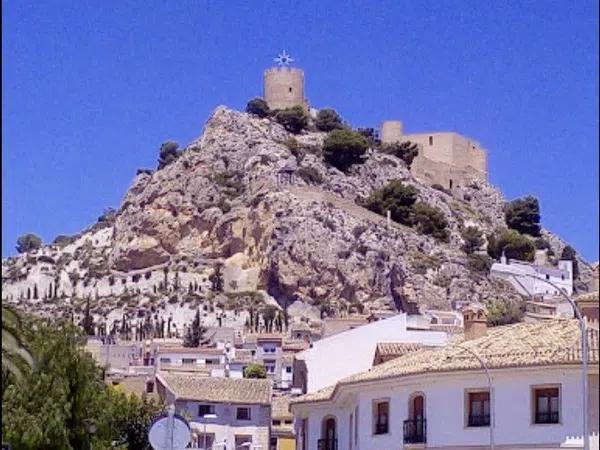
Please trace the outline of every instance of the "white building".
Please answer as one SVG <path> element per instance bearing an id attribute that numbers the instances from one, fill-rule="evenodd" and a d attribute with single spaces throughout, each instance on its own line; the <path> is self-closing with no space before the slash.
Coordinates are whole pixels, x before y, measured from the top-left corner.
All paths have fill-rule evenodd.
<path id="1" fill-rule="evenodd" d="M 166 348 L 158 350 L 155 358 L 157 370 L 176 372 L 203 372 L 213 377 L 220 377 L 243 378 L 243 370 L 250 362 L 242 349 L 238 350 L 229 345 L 216 347 L 176 348 Z M 239 356 L 235 354 L 239 352 L 244 354 Z"/>
<path id="2" fill-rule="evenodd" d="M 569 295 L 573 294 L 573 273 L 572 262 L 567 260 L 559 261 L 558 268 L 547 267 L 513 259 L 508 259 L 503 256 L 500 261 L 493 264 L 490 272 L 491 276 L 506 280 L 511 283 L 520 294 L 528 297 L 539 296 L 543 298 L 559 295 L 559 291 L 544 281 L 549 281 Z"/>
<path id="3" fill-rule="evenodd" d="M 466 320 L 465 341 L 442 348 L 416 350 L 396 359 L 380 364 L 368 371 L 349 377 L 323 389 L 291 400 L 291 408 L 295 418 L 297 450 L 392 450 L 421 448 L 434 449 L 487 449 L 490 444 L 490 423 L 492 423 L 496 449 L 554 449 L 562 447 L 582 448 L 582 395 L 579 328 L 576 320 L 553 320 L 544 322 L 522 323 L 485 330 L 484 321 L 474 330 Z M 588 412 L 592 448 L 598 449 L 598 329 L 589 329 L 590 352 Z M 485 361 L 490 370 L 493 393 L 493 404 L 490 398 L 488 379 L 478 360 L 466 348 L 476 353 Z"/>
<path id="4" fill-rule="evenodd" d="M 269 449 L 269 431 L 271 423 L 271 400 L 272 396 L 271 381 L 264 379 L 244 379 L 218 378 L 188 375 L 181 375 L 159 372 L 156 376 L 156 387 L 160 398 L 168 404 L 174 404 L 178 413 L 188 418 L 192 432 L 192 448 L 217 449 Z"/>
<path id="5" fill-rule="evenodd" d="M 314 342 L 312 348 L 296 354 L 294 364 L 294 386 L 306 393 L 314 392 L 350 375 L 369 369 L 373 360 L 376 345 L 380 342 L 395 342 L 418 343 L 431 346 L 437 346 L 444 345 L 447 341 L 447 335 L 444 331 L 421 330 L 410 330 L 408 316 L 403 313 L 390 318 L 370 323 Z"/>

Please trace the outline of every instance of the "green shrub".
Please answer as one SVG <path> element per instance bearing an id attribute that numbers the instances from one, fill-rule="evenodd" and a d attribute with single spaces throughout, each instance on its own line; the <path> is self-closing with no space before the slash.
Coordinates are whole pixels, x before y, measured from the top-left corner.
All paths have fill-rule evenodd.
<path id="1" fill-rule="evenodd" d="M 521 234 L 515 230 L 509 229 L 503 229 L 494 233 L 488 237 L 488 246 L 487 251 L 490 256 L 495 259 L 499 259 L 504 251 L 506 257 L 521 260 L 533 262 L 535 254 L 535 247 L 533 241 L 526 236 Z"/>
<path id="2" fill-rule="evenodd" d="M 572 261 L 573 275 L 573 280 L 579 277 L 577 254 L 577 252 L 570 246 L 568 245 L 563 248 L 561 255 L 561 260 L 568 260 Z"/>
<path id="3" fill-rule="evenodd" d="M 284 145 L 297 160 L 301 160 L 303 155 L 301 150 L 300 145 L 296 139 L 292 137 L 283 142 Z"/>
<path id="4" fill-rule="evenodd" d="M 313 167 L 300 167 L 296 172 L 297 175 L 304 180 L 307 184 L 319 184 L 323 183 L 324 179 L 322 175 Z"/>
<path id="5" fill-rule="evenodd" d="M 176 160 L 181 154 L 181 152 L 177 143 L 172 141 L 165 141 L 161 146 L 159 153 L 158 166 L 158 170 L 162 169 Z"/>
<path id="6" fill-rule="evenodd" d="M 514 200 L 508 203 L 505 208 L 505 219 L 508 227 L 517 231 L 520 233 L 528 234 L 532 236 L 540 236 L 540 211 L 538 199 L 532 196 L 528 196 L 523 198 Z"/>
<path id="7" fill-rule="evenodd" d="M 342 122 L 341 118 L 335 110 L 331 109 L 321 109 L 317 114 L 315 125 L 317 129 L 321 131 L 328 132 L 337 129 L 343 128 Z"/>
<path id="8" fill-rule="evenodd" d="M 484 243 L 483 235 L 480 229 L 473 226 L 469 226 L 462 230 L 461 235 L 464 242 L 462 249 L 468 254 L 471 254 L 478 250 Z"/>
<path id="9" fill-rule="evenodd" d="M 431 187 L 436 190 L 443 192 L 449 195 L 451 195 L 451 191 L 450 191 L 441 185 L 437 183 L 436 183 L 431 186 Z"/>
<path id="10" fill-rule="evenodd" d="M 413 186 L 405 185 L 399 180 L 394 180 L 382 188 L 373 192 L 365 201 L 364 206 L 370 210 L 384 216 L 390 211 L 391 219 L 401 224 L 412 225 L 412 208 L 416 201 L 418 192 Z"/>
<path id="11" fill-rule="evenodd" d="M 418 145 L 409 141 L 399 143 L 383 144 L 381 147 L 381 152 L 393 155 L 404 161 L 409 169 L 414 159 L 418 154 Z"/>
<path id="12" fill-rule="evenodd" d="M 233 197 L 238 196 L 242 194 L 244 190 L 244 185 L 242 179 L 242 173 L 237 171 L 225 171 L 214 174 L 212 178 L 215 183 L 224 188 L 228 195 Z"/>
<path id="13" fill-rule="evenodd" d="M 25 253 L 30 251 L 39 249 L 42 245 L 42 240 L 36 235 L 32 233 L 28 233 L 19 237 L 17 240 L 16 250 L 20 253 Z"/>
<path id="14" fill-rule="evenodd" d="M 63 247 L 70 244 L 76 240 L 76 236 L 61 235 L 57 235 L 51 244 L 61 247 Z"/>
<path id="15" fill-rule="evenodd" d="M 266 370 L 264 366 L 260 364 L 253 363 L 244 368 L 243 374 L 244 378 L 250 378 L 263 379 L 267 377 Z"/>
<path id="16" fill-rule="evenodd" d="M 443 212 L 438 208 L 434 207 L 422 202 L 414 204 L 413 211 L 413 216 L 412 221 L 416 230 L 424 234 L 429 235 L 442 241 L 447 242 L 449 238 L 448 223 Z"/>
<path id="17" fill-rule="evenodd" d="M 488 274 L 491 268 L 492 263 L 492 259 L 488 255 L 480 254 L 469 254 L 467 257 L 467 267 L 471 272 L 483 274 Z"/>
<path id="18" fill-rule="evenodd" d="M 308 122 L 308 117 L 302 106 L 294 106 L 294 107 L 281 110 L 277 111 L 275 117 L 278 123 L 279 123 L 288 131 L 292 133 L 296 134 L 303 130 L 307 126 Z"/>
<path id="19" fill-rule="evenodd" d="M 487 325 L 491 327 L 511 324 L 521 322 L 525 313 L 524 305 L 511 301 L 494 300 L 486 302 L 487 314 Z"/>
<path id="20" fill-rule="evenodd" d="M 268 105 L 264 99 L 256 97 L 252 99 L 247 103 L 246 110 L 247 113 L 255 115 L 262 118 L 269 116 L 271 112 Z"/>
<path id="21" fill-rule="evenodd" d="M 354 164 L 358 164 L 363 162 L 363 157 L 368 147 L 368 143 L 365 137 L 353 131 L 345 129 L 340 129 L 331 131 L 324 142 L 323 154 L 325 161 L 342 171 L 346 171 Z"/>

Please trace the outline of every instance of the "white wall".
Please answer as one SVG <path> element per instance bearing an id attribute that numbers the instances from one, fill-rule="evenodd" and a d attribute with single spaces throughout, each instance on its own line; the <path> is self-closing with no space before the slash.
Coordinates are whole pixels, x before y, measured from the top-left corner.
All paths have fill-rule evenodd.
<path id="1" fill-rule="evenodd" d="M 554 269 L 538 267 L 525 263 L 521 263 L 515 260 L 510 260 L 509 264 L 499 263 L 493 263 L 491 270 L 491 275 L 509 281 L 519 293 L 526 296 L 533 295 L 553 296 L 559 294 L 557 290 L 545 282 L 546 274 L 548 275 L 547 280 L 565 291 L 568 295 L 572 295 L 573 291 L 572 268 L 569 261 L 560 261 L 560 265 L 561 269 Z M 540 277 L 540 280 L 535 279 L 530 276 Z M 519 276 L 521 275 L 530 275 L 528 276 Z"/>
<path id="2" fill-rule="evenodd" d="M 176 408 L 179 413 L 184 413 L 184 416 L 191 417 L 190 426 L 194 429 L 199 430 L 200 433 L 204 433 L 204 426 L 206 422 L 206 434 L 215 434 L 215 442 L 220 442 L 227 441 L 227 449 L 234 449 L 235 435 L 248 435 L 252 436 L 252 443 L 258 445 L 262 445 L 264 449 L 268 449 L 268 440 L 269 428 L 271 419 L 270 406 L 257 405 L 231 404 L 214 404 L 217 419 L 204 419 L 198 416 L 198 404 L 210 404 L 212 403 L 194 401 L 178 400 L 176 403 Z M 236 420 L 236 410 L 238 406 L 251 407 L 251 420 L 247 421 Z M 202 447 L 202 439 L 200 439 L 200 447 Z"/>
<path id="3" fill-rule="evenodd" d="M 339 380 L 353 374 L 365 371 L 371 367 L 377 343 L 384 342 L 418 342 L 429 345 L 444 345 L 447 341 L 447 333 L 440 331 L 410 331 L 406 329 L 406 314 L 402 313 L 390 318 L 382 320 L 340 333 L 324 339 L 314 342 L 312 348 L 296 354 L 296 358 L 303 359 L 306 363 L 308 375 L 307 380 L 307 392 L 313 392 L 335 383 Z"/>
<path id="4" fill-rule="evenodd" d="M 310 405 L 297 405 L 294 409 L 296 424 L 300 424 L 302 418 L 308 416 L 309 450 L 317 450 L 317 443 L 321 436 L 321 425 L 323 418 L 333 414 L 337 419 L 338 449 L 349 449 L 349 416 L 359 404 L 359 445 L 352 450 L 403 449 L 403 421 L 408 419 L 409 395 L 419 391 L 425 393 L 425 415 L 427 422 L 427 448 L 452 446 L 489 445 L 489 427 L 470 428 L 465 426 L 465 389 L 487 388 L 487 380 L 483 373 L 456 374 L 449 375 L 429 376 L 424 375 L 373 384 L 368 388 L 364 385 L 343 391 L 334 404 Z M 582 406 L 580 369 L 576 367 L 494 371 L 493 378 L 495 401 L 495 444 L 504 445 L 561 444 L 569 441 L 581 444 L 581 434 Z M 531 386 L 540 384 L 561 384 L 560 424 L 532 424 L 531 395 Z M 390 398 L 390 434 L 376 436 L 372 435 L 372 402 L 378 398 Z"/>

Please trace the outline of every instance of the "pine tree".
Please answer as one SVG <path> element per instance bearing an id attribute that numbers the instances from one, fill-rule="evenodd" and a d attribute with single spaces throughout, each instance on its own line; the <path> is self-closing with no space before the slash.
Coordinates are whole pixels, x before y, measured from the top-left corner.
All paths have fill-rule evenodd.
<path id="1" fill-rule="evenodd" d="M 94 335 L 94 323 L 93 318 L 90 313 L 90 300 L 88 296 L 86 303 L 86 306 L 85 315 L 82 321 L 82 327 L 84 330 L 86 335 Z"/>
<path id="2" fill-rule="evenodd" d="M 196 313 L 195 317 L 191 325 L 188 329 L 184 340 L 183 347 L 199 347 L 202 339 L 206 331 L 206 329 L 202 326 L 200 318 L 200 310 L 198 309 Z"/>

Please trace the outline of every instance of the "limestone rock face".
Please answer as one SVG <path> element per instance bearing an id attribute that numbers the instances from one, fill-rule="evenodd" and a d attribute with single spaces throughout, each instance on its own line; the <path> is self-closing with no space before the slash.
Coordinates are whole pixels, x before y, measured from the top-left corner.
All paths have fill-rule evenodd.
<path id="1" fill-rule="evenodd" d="M 327 305 L 338 313 L 375 309 L 407 310 L 411 307 L 449 309 L 462 303 L 498 298 L 518 299 L 512 288 L 468 268 L 467 255 L 462 251 L 461 226 L 477 226 L 486 234 L 504 225 L 502 193 L 483 181 L 455 190 L 450 194 L 419 184 L 399 158 L 369 150 L 364 164 L 356 165 L 347 175 L 324 163 L 320 153 L 325 133 L 307 132 L 293 137 L 274 121 L 219 107 L 209 118 L 201 138 L 191 143 L 177 160 L 157 172 L 136 175 L 118 211 L 114 222 L 99 229 L 85 230 L 67 247 L 48 246 L 35 253 L 3 261 L 3 295 L 8 301 L 31 305 L 43 310 L 81 308 L 82 299 L 93 296 L 97 315 L 107 320 L 139 307 L 175 316 L 181 327 L 199 305 L 221 303 L 211 317 L 210 306 L 204 316 L 214 319 L 220 310 L 237 311 L 228 318 L 243 323 L 243 296 L 264 291 L 269 298 L 296 314 L 310 315 Z M 395 178 L 419 189 L 419 199 L 442 210 L 449 224 L 450 238 L 446 244 L 359 207 L 360 200 Z M 278 172 L 292 161 L 298 167 L 291 183 Z M 566 244 L 550 233 L 543 231 L 556 255 Z M 588 278 L 589 266 L 581 260 L 582 279 Z M 39 292 L 35 301 L 31 292 L 35 284 Z M 318 175 L 318 179 L 307 177 L 307 172 Z M 296 138 L 298 149 L 288 143 Z"/>

